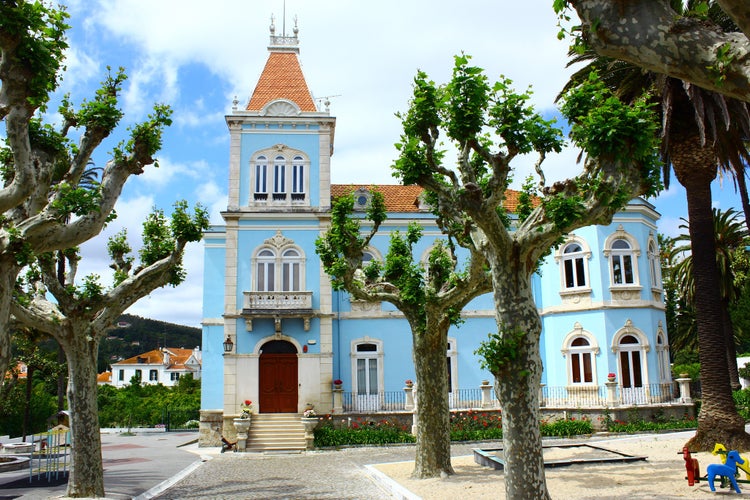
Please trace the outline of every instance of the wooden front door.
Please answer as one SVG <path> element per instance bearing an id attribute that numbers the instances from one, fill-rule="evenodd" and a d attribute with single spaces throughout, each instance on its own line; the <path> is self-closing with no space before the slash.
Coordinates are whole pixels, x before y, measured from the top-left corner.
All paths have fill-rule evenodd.
<path id="1" fill-rule="evenodd" d="M 264 345 L 260 356 L 259 369 L 259 412 L 264 413 L 296 413 L 298 409 L 298 360 L 296 350 L 292 344 L 282 341 L 273 341 Z"/>

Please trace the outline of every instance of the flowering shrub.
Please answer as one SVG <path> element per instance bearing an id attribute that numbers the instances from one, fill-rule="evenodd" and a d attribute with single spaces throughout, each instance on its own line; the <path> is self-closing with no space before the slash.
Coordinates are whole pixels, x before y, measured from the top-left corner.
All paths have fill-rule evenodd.
<path id="1" fill-rule="evenodd" d="M 351 422 L 351 427 L 334 428 L 330 419 L 314 430 L 315 437 L 314 444 L 319 447 L 324 447 L 348 445 L 383 445 L 393 443 L 415 443 L 415 437 L 409 433 L 408 426 L 400 425 L 396 422 L 385 419 L 376 421 L 361 419 Z"/>
<path id="2" fill-rule="evenodd" d="M 405 382 L 406 386 L 411 386 L 413 385 L 413 381 L 411 379 L 407 379 Z"/>
<path id="3" fill-rule="evenodd" d="M 580 435 L 593 434 L 593 427 L 588 418 L 584 417 L 577 419 L 574 416 L 569 419 L 558 420 L 553 422 L 541 421 L 540 428 L 542 436 L 547 436 L 568 437 Z"/>
<path id="4" fill-rule="evenodd" d="M 607 377 L 610 378 L 615 378 L 616 376 L 616 374 L 611 372 L 609 373 L 608 373 Z"/>
<path id="5" fill-rule="evenodd" d="M 311 408 L 306 410 L 303 413 L 303 417 L 306 418 L 311 418 L 316 416 L 317 415 L 314 409 Z"/>
<path id="6" fill-rule="evenodd" d="M 240 417 L 240 418 L 245 419 L 251 418 L 252 410 L 252 401 L 250 400 L 245 400 L 241 406 L 242 407 L 242 411 Z"/>
<path id="7" fill-rule="evenodd" d="M 334 386 L 335 385 L 339 385 L 343 384 L 343 381 L 341 379 L 337 379 L 333 381 Z"/>

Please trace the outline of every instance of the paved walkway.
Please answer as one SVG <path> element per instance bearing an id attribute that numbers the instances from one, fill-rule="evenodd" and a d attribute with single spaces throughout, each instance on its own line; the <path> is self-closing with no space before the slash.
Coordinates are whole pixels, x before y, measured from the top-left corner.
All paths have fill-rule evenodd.
<path id="1" fill-rule="evenodd" d="M 135 498 L 162 484 L 160 491 L 172 479 L 201 464 L 201 457 L 189 451 L 189 447 L 198 445 L 182 446 L 197 440 L 198 432 L 170 432 L 138 435 L 102 434 L 102 450 L 106 498 L 119 500 Z M 64 496 L 68 482 L 65 477 L 50 481 L 43 477 L 30 482 L 28 468 L 21 471 L 4 472 L 0 473 L 0 500 L 13 499 L 37 500 Z M 143 498 L 153 498 L 152 494 Z"/>

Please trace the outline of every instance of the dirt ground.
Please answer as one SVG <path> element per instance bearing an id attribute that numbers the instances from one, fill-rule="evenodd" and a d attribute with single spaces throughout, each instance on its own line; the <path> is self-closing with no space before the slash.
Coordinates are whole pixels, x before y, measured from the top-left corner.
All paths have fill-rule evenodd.
<path id="1" fill-rule="evenodd" d="M 592 445 L 630 455 L 647 456 L 647 460 L 628 463 L 600 464 L 577 464 L 546 469 L 546 482 L 552 498 L 578 500 L 589 499 L 658 498 L 662 499 L 681 498 L 739 498 L 750 497 L 750 484 L 739 483 L 742 492 L 739 496 L 732 489 L 719 487 L 719 480 L 715 482 L 716 493 L 710 491 L 708 482 L 702 481 L 691 487 L 687 483 L 685 464 L 681 451 L 686 438 L 682 436 L 656 434 L 652 435 L 590 442 Z M 397 483 L 414 498 L 431 499 L 505 499 L 503 473 L 475 463 L 473 456 L 454 457 L 452 463 L 456 474 L 442 479 L 417 480 L 408 478 L 413 469 L 413 462 L 406 462 L 374 465 L 375 469 Z M 720 463 L 720 459 L 707 452 L 692 455 L 699 460 L 701 476 L 705 476 L 706 466 L 712 463 Z M 581 450 L 568 450 L 557 448 L 545 453 L 545 458 L 559 458 L 568 452 L 572 455 L 586 452 Z M 742 453 L 746 457 L 750 457 L 750 453 Z"/>

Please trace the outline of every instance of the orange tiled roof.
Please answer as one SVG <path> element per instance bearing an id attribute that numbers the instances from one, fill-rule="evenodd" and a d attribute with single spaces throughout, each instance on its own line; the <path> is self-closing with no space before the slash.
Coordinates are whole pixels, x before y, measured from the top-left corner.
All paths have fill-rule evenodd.
<path id="1" fill-rule="evenodd" d="M 317 111 L 300 66 L 297 54 L 293 52 L 271 52 L 247 108 L 248 111 L 259 111 L 270 102 L 279 99 L 287 99 L 297 104 L 303 112 L 313 112 Z"/>
<path id="2" fill-rule="evenodd" d="M 163 364 L 164 360 L 164 352 L 160 349 L 156 349 L 124 360 L 112 365 L 135 364 Z M 170 363 L 168 367 L 172 369 L 177 368 L 184 368 L 185 363 L 194 352 L 192 349 L 174 348 L 165 348 L 170 353 L 169 360 Z M 145 360 L 140 363 L 138 362 L 139 358 Z"/>
<path id="3" fill-rule="evenodd" d="M 404 186 L 402 185 L 373 185 L 335 184 L 331 184 L 331 197 L 334 199 L 362 188 L 370 190 L 376 190 L 383 194 L 387 212 L 419 212 L 419 197 L 423 191 L 422 187 L 415 185 Z M 519 201 L 520 192 L 508 188 L 504 202 L 505 209 L 512 213 L 516 211 Z"/>
<path id="4" fill-rule="evenodd" d="M 100 384 L 109 383 L 111 382 L 112 374 L 110 371 L 106 371 L 102 373 L 97 375 L 97 383 Z"/>

